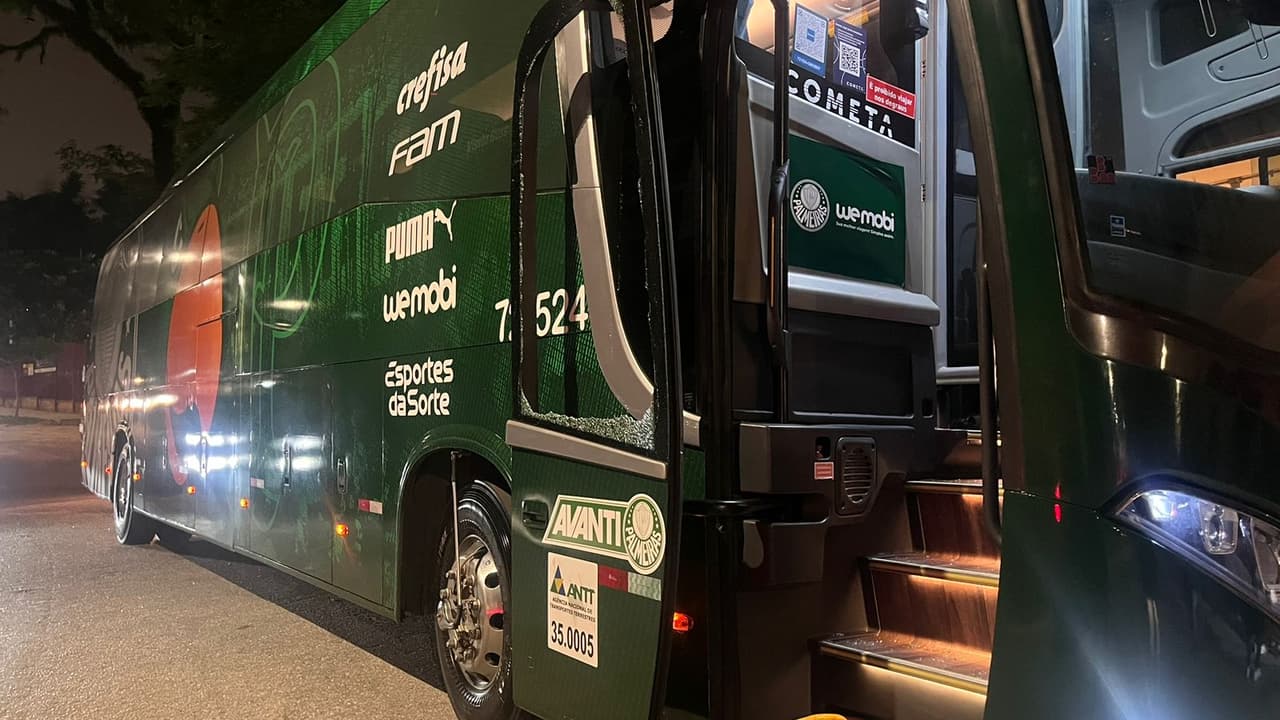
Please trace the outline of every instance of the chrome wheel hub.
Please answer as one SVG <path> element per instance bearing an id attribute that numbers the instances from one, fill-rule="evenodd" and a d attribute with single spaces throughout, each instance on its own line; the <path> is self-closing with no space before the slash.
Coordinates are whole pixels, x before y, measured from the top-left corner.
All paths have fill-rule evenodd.
<path id="1" fill-rule="evenodd" d="M 130 478 L 124 476 L 120 471 L 120 467 L 126 465 L 123 463 L 118 463 L 114 473 L 115 477 L 115 508 L 117 519 L 124 520 L 127 515 L 130 485 Z"/>
<path id="2" fill-rule="evenodd" d="M 485 692 L 497 678 L 503 661 L 505 629 L 505 610 L 502 599 L 501 577 L 491 550 L 481 538 L 473 535 L 464 538 L 459 547 L 459 556 L 446 575 L 437 610 L 437 624 L 451 658 L 466 683 L 477 692 Z"/>

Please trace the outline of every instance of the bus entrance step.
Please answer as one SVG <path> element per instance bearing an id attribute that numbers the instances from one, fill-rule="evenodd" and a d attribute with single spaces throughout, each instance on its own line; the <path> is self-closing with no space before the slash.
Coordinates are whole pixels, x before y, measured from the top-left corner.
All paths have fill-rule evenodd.
<path id="1" fill-rule="evenodd" d="M 870 570 L 918 576 L 994 588 L 999 586 L 999 560 L 993 557 L 921 552 L 875 555 L 867 559 Z"/>
<path id="2" fill-rule="evenodd" d="M 962 479 L 929 479 L 911 480 L 906 483 L 907 492 L 922 494 L 969 495 L 981 496 L 982 491 L 982 479 Z"/>
<path id="3" fill-rule="evenodd" d="M 818 651 L 820 655 L 856 664 L 880 668 L 895 673 L 982 695 L 986 693 L 991 654 L 967 646 L 923 638 L 906 633 L 883 631 L 872 631 L 866 633 L 837 636 L 820 641 Z"/>

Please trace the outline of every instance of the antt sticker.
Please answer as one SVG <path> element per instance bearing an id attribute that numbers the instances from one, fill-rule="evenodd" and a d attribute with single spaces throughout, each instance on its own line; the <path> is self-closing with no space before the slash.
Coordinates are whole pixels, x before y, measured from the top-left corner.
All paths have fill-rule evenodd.
<path id="1" fill-rule="evenodd" d="M 547 614 L 547 644 L 550 649 L 594 668 L 598 667 L 599 650 L 598 627 L 599 569 L 597 564 L 549 552 L 547 563 L 547 585 L 548 589 Z"/>

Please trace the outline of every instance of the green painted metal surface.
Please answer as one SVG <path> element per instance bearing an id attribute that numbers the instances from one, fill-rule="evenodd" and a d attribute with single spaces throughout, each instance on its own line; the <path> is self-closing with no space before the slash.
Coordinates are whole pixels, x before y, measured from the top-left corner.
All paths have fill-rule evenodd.
<path id="1" fill-rule="evenodd" d="M 903 287 L 906 281 L 906 197 L 904 168 L 799 137 L 791 136 L 790 248 L 789 258 L 792 265 Z"/>
<path id="2" fill-rule="evenodd" d="M 126 419 L 142 460 L 139 505 L 150 513 L 393 610 L 398 605 L 398 505 L 405 468 L 462 435 L 486 458 L 508 456 L 501 432 L 509 414 L 510 360 L 502 334 L 508 283 L 510 122 L 515 55 L 538 3 L 524 3 L 487 17 L 462 4 L 401 2 L 349 2 L 246 106 L 198 164 L 107 255 L 96 300 L 93 353 L 87 379 L 86 486 L 104 493 L 112 433 Z M 563 151 L 547 152 L 542 167 L 542 227 L 549 236 L 565 235 Z M 601 383 L 589 343 L 576 343 L 582 384 Z M 559 122 L 546 122 L 540 142 L 563 149 Z M 558 108 L 552 67 L 542 86 L 545 107 Z"/>
<path id="3" fill-rule="evenodd" d="M 544 527 L 532 527 L 522 517 L 513 518 L 513 566 L 515 615 L 520 621 L 513 623 L 516 674 L 514 687 L 518 703 L 543 717 L 640 719 L 648 717 L 658 639 L 656 629 L 662 626 L 659 598 L 667 569 L 662 566 L 650 575 L 642 575 L 626 560 L 579 548 L 543 546 Z M 574 496 L 627 503 L 637 492 L 661 499 L 666 491 L 662 483 L 611 470 L 586 467 L 573 461 L 516 450 L 513 470 L 520 481 L 516 498 L 520 503 L 539 502 L 554 510 L 557 498 Z M 581 561 L 588 576 L 595 572 L 594 600 L 577 620 L 578 631 L 591 632 L 594 638 L 589 656 L 576 652 L 559 639 L 576 624 L 551 608 L 557 597 L 553 579 L 556 570 L 568 567 L 560 557 Z M 557 516 L 552 513 L 550 529 L 556 528 Z M 619 578 L 611 587 L 604 576 Z"/>
<path id="4" fill-rule="evenodd" d="M 1277 623 L 1176 554 L 1122 528 L 1100 513 L 1136 483 L 1176 479 L 1274 514 L 1280 493 L 1269 479 L 1280 455 L 1279 429 L 1239 401 L 1205 385 L 1176 379 L 1156 368 L 1130 365 L 1091 355 L 1077 342 L 1068 326 L 1058 243 L 1078 241 L 1055 236 L 1043 154 L 1017 2 L 972 3 L 1003 199 L 1000 211 L 1006 227 L 1011 296 L 999 300 L 1012 303 L 1014 353 L 1022 421 L 1017 433 L 1023 462 L 1021 478 L 1006 496 L 1001 590 L 987 717 L 1020 718 L 1032 712 L 1051 717 L 1246 717 L 1270 715 L 1275 706 L 1275 664 L 1259 659 L 1275 645 Z"/>

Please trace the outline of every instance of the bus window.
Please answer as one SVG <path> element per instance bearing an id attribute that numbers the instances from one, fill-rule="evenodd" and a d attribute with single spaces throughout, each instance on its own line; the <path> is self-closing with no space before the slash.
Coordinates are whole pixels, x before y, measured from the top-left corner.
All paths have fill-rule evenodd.
<path id="1" fill-rule="evenodd" d="M 699 142 L 701 126 L 703 95 L 700 90 L 702 75 L 698 70 L 700 25 L 704 4 L 699 0 L 670 1 L 653 7 L 650 12 L 664 119 L 664 134 L 680 300 L 685 410 L 698 413 L 698 361 L 694 349 L 697 335 L 695 295 L 701 231 L 701 171 Z M 625 44 L 624 28 L 618 13 L 597 13 L 606 23 L 594 23 L 592 83 L 600 161 L 610 245 L 620 266 L 640 267 L 642 246 L 625 229 L 639 229 L 640 208 L 634 188 L 637 182 Z M 624 325 L 632 337 L 644 337 L 648 320 L 645 310 L 649 299 L 638 272 L 617 280 Z M 645 348 L 636 347 L 637 356 L 647 356 Z"/>
<path id="2" fill-rule="evenodd" d="M 914 0 L 837 0 L 833 2 L 793 2 L 792 47 L 793 57 L 815 58 L 821 53 L 823 63 L 842 70 L 865 61 L 866 73 L 911 92 L 916 91 L 916 75 L 914 71 L 914 44 L 927 30 L 927 15 L 919 12 L 921 5 Z M 738 13 L 738 36 L 753 46 L 772 53 L 774 37 L 772 4 L 763 0 L 742 0 Z M 863 33 L 865 53 L 857 56 L 843 55 L 836 39 L 836 21 L 856 27 Z M 807 26 L 815 22 L 826 27 L 826 39 L 806 36 Z M 796 49 L 795 31 L 798 25 L 801 29 L 800 50 Z"/>
<path id="3" fill-rule="evenodd" d="M 953 79 L 948 89 L 948 192 L 947 253 L 948 263 L 947 286 L 947 364 L 951 367 L 974 367 L 978 366 L 977 297 L 976 271 L 977 267 L 978 218 L 976 169 L 966 101 L 958 79 L 959 73 L 952 53 L 951 71 L 948 76 Z"/>
<path id="4" fill-rule="evenodd" d="M 1161 62 L 1167 65 L 1230 38 L 1249 32 L 1249 23 L 1238 13 L 1233 11 L 1225 4 L 1211 4 L 1206 15 L 1205 2 L 1188 2 L 1184 0 L 1163 0 L 1155 11 L 1158 30 L 1158 46 Z M 1206 30 L 1206 24 L 1213 29 L 1212 34 Z"/>
<path id="5" fill-rule="evenodd" d="M 1196 170 L 1182 172 L 1175 176 L 1180 180 L 1235 189 L 1270 184 L 1267 180 L 1267 158 L 1252 158 Z"/>
<path id="6" fill-rule="evenodd" d="M 1143 113 L 1134 108 L 1096 118 L 1087 135 L 1072 137 L 1080 169 L 1076 172 L 1084 219 L 1079 249 L 1085 263 L 1083 277 L 1091 292 L 1120 301 L 1142 322 L 1156 324 L 1195 343 L 1212 337 L 1215 352 L 1251 354 L 1280 352 L 1280 264 L 1280 245 L 1273 230 L 1280 222 L 1280 189 L 1270 186 L 1270 152 L 1247 152 L 1262 145 L 1263 151 L 1280 136 L 1276 79 L 1258 77 L 1258 91 L 1249 94 L 1246 87 L 1223 90 L 1222 99 L 1234 112 L 1184 137 L 1181 147 L 1220 161 L 1160 175 L 1149 167 L 1153 157 L 1139 158 L 1126 144 L 1148 137 L 1168 119 L 1145 107 Z M 1170 21 L 1188 36 L 1211 34 L 1200 12 L 1177 14 L 1161 11 L 1166 26 L 1154 27 L 1125 3 L 1093 0 L 1114 10 L 1113 41 L 1117 48 L 1147 47 L 1155 32 L 1163 39 L 1173 32 Z M 1139 80 L 1144 86 L 1157 77 L 1133 78 L 1148 71 L 1134 64 L 1134 58 L 1124 52 L 1092 56 L 1093 72 L 1118 76 L 1123 84 Z M 1192 85 L 1203 72 L 1203 68 L 1162 69 L 1165 89 Z M 1146 103 L 1164 106 L 1215 100 L 1169 93 Z M 1218 37 L 1223 38 L 1227 12 L 1217 13 Z M 1065 102 L 1098 102 L 1096 85 L 1093 98 L 1064 98 Z M 1250 52 L 1257 52 L 1248 36 L 1236 40 Z"/>

